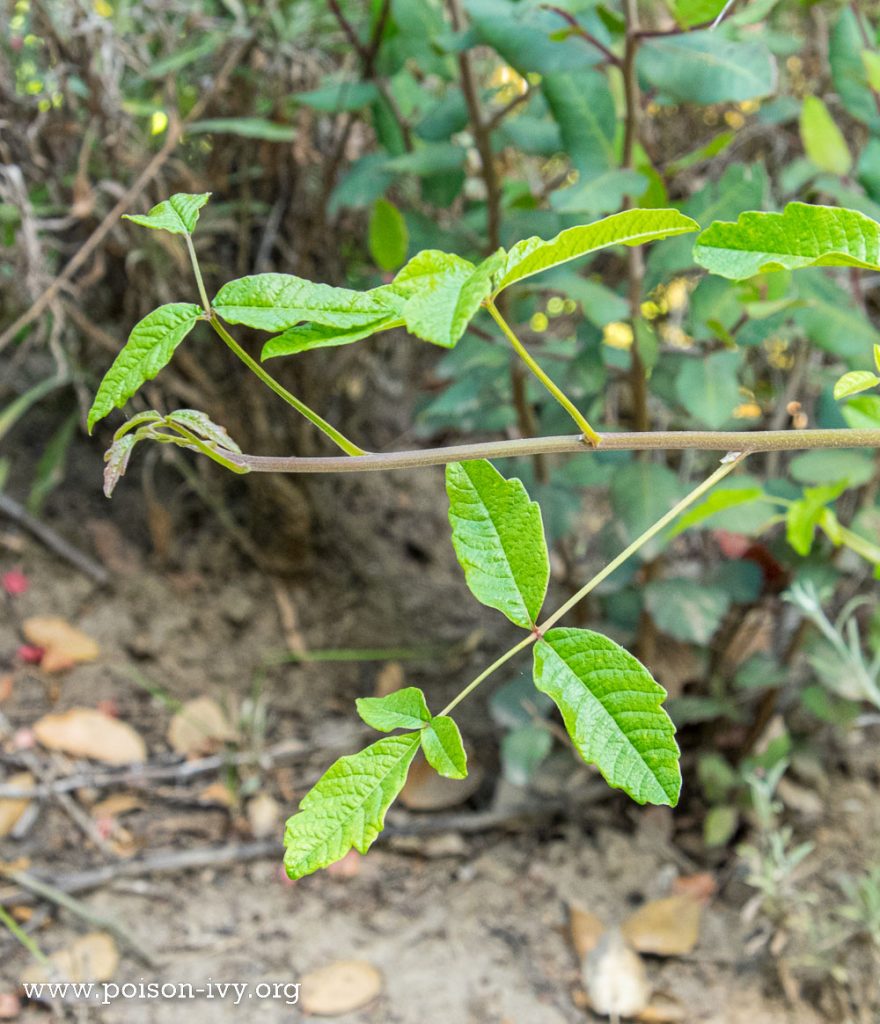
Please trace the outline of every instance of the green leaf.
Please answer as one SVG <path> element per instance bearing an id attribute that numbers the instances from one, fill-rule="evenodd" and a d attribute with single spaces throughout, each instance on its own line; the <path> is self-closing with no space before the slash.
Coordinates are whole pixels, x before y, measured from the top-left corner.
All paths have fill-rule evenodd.
<path id="1" fill-rule="evenodd" d="M 869 371 L 850 371 L 841 376 L 834 385 L 834 398 L 839 400 L 859 393 L 880 384 L 880 377 Z"/>
<path id="2" fill-rule="evenodd" d="M 496 279 L 494 290 L 495 295 L 511 284 L 549 268 L 564 263 L 600 249 L 619 244 L 634 246 L 655 240 L 698 230 L 699 224 L 674 209 L 634 209 L 610 216 L 593 224 L 569 228 L 549 240 L 533 237 L 517 243 L 509 251 Z"/>
<path id="3" fill-rule="evenodd" d="M 123 218 L 145 227 L 158 230 L 164 230 L 173 234 L 192 234 L 195 229 L 200 209 L 208 202 L 211 192 L 202 194 L 189 194 L 179 193 L 156 205 L 145 215 L 123 215 Z"/>
<path id="4" fill-rule="evenodd" d="M 875 134 L 880 127 L 880 117 L 871 92 L 868 73 L 862 57 L 864 44 L 857 17 L 850 5 L 844 5 L 829 41 L 828 54 L 834 88 L 848 113 L 871 128 Z"/>
<path id="5" fill-rule="evenodd" d="M 788 204 L 782 213 L 745 212 L 734 222 L 715 222 L 699 236 L 694 247 L 694 260 L 709 271 L 731 279 L 743 280 L 762 272 L 818 266 L 849 266 L 880 270 L 880 224 L 855 211 L 795 202 Z"/>
<path id="6" fill-rule="evenodd" d="M 458 256 L 435 250 L 425 250 L 408 262 L 388 287 L 401 300 L 400 314 L 408 331 L 423 340 L 451 348 L 460 340 L 469 323 L 491 291 L 493 276 L 503 260 L 503 249 L 477 266 Z"/>
<path id="7" fill-rule="evenodd" d="M 776 89 L 777 71 L 774 57 L 762 42 L 734 42 L 717 32 L 697 31 L 680 35 L 647 39 L 641 45 L 637 59 L 639 75 L 670 99 L 685 103 L 708 104 L 745 101 L 770 95 Z"/>
<path id="8" fill-rule="evenodd" d="M 504 778 L 513 785 L 524 786 L 529 782 L 537 769 L 549 754 L 553 743 L 553 737 L 549 728 L 542 724 L 530 722 L 516 728 L 503 736 L 501 743 L 501 756 Z"/>
<path id="9" fill-rule="evenodd" d="M 561 711 L 565 726 L 578 752 L 587 763 L 595 764 L 610 786 L 625 790 L 636 802 L 675 806 L 678 800 L 681 782 L 674 725 L 661 705 L 666 693 L 639 661 L 613 641 L 599 633 L 573 628 L 559 628 L 550 630 L 535 646 L 534 676 L 537 688 L 551 697 Z"/>
<path id="10" fill-rule="evenodd" d="M 367 725 L 382 732 L 388 732 L 398 728 L 409 729 L 420 729 L 432 719 L 423 693 L 418 687 L 406 687 L 379 698 L 360 698 L 356 700 L 357 713 Z"/>
<path id="11" fill-rule="evenodd" d="M 824 450 L 819 449 L 803 453 L 793 458 L 788 468 L 789 475 L 799 483 L 812 484 L 826 484 L 846 480 L 848 487 L 862 486 L 872 480 L 875 474 L 874 462 L 870 454 L 852 450 Z"/>
<path id="12" fill-rule="evenodd" d="M 611 499 L 616 519 L 624 528 L 624 536 L 627 541 L 635 539 L 681 498 L 683 494 L 683 488 L 677 476 L 665 465 L 637 461 L 624 466 L 615 473 L 611 482 Z M 648 543 L 641 550 L 642 558 L 654 559 L 667 541 L 662 535 Z"/>
<path id="13" fill-rule="evenodd" d="M 685 530 L 701 523 L 720 512 L 761 499 L 764 495 L 763 489 L 756 485 L 736 487 L 714 490 L 701 502 L 694 506 L 678 520 L 671 532 L 670 537 L 676 536 Z"/>
<path id="14" fill-rule="evenodd" d="M 400 266 L 406 258 L 408 243 L 408 230 L 403 217 L 396 205 L 381 197 L 375 203 L 370 217 L 368 229 L 368 241 L 370 253 L 377 266 L 384 271 L 391 271 Z"/>
<path id="15" fill-rule="evenodd" d="M 804 558 L 811 552 L 816 527 L 823 524 L 828 504 L 836 499 L 848 486 L 846 479 L 827 485 L 805 488 L 802 498 L 792 503 L 786 511 L 786 538 L 793 549 Z"/>
<path id="16" fill-rule="evenodd" d="M 166 422 L 179 424 L 219 448 L 236 453 L 241 453 L 241 449 L 228 433 L 224 427 L 215 423 L 202 411 L 193 409 L 181 409 L 168 414 L 165 418 Z"/>
<path id="17" fill-rule="evenodd" d="M 110 498 L 117 484 L 127 469 L 132 451 L 138 440 L 137 434 L 127 434 L 114 440 L 109 449 L 105 452 L 104 459 L 105 465 L 103 477 L 103 491 L 106 497 Z"/>
<path id="18" fill-rule="evenodd" d="M 659 630 L 674 639 L 703 646 L 707 645 L 714 635 L 730 605 L 730 598 L 725 591 L 717 587 L 701 585 L 695 581 L 681 578 L 652 581 L 644 586 L 645 604 Z"/>
<path id="19" fill-rule="evenodd" d="M 215 312 L 225 321 L 267 331 L 285 330 L 303 321 L 312 321 L 318 324 L 345 329 L 360 327 L 387 317 L 397 311 L 392 304 L 393 296 L 385 289 L 362 292 L 329 286 L 286 274 L 266 273 L 248 276 L 228 282 L 218 292 L 212 304 Z"/>
<path id="20" fill-rule="evenodd" d="M 736 406 L 741 402 L 737 373 L 741 360 L 740 352 L 718 352 L 702 358 L 688 358 L 684 360 L 676 378 L 676 393 L 679 401 L 698 422 L 712 429 L 719 429 L 732 420 Z"/>
<path id="21" fill-rule="evenodd" d="M 535 624 L 543 603 L 549 580 L 549 561 L 539 505 L 530 500 L 521 480 L 506 480 L 486 459 L 446 465 L 446 487 L 450 502 L 449 517 L 452 528 L 452 543 L 470 590 L 481 603 L 500 611 L 516 625 L 529 629 Z"/>
<path id="22" fill-rule="evenodd" d="M 187 134 L 222 134 L 248 138 L 253 138 L 271 142 L 293 142 L 297 136 L 297 130 L 293 126 L 276 123 L 262 118 L 250 117 L 204 119 L 190 123 L 186 128 Z"/>
<path id="23" fill-rule="evenodd" d="M 404 321 L 397 315 L 390 314 L 378 319 L 347 328 L 342 328 L 313 323 L 291 327 L 285 332 L 270 339 L 264 344 L 261 354 L 261 360 L 282 356 L 290 355 L 318 348 L 347 345 L 370 337 L 375 334 L 402 326 Z"/>
<path id="24" fill-rule="evenodd" d="M 330 82 L 311 91 L 297 93 L 292 97 L 297 102 L 323 112 L 332 113 L 357 111 L 373 103 L 380 95 L 374 82 L 343 81 L 341 82 Z"/>
<path id="25" fill-rule="evenodd" d="M 821 170 L 840 176 L 848 175 L 852 167 L 852 156 L 843 134 L 823 101 L 816 96 L 806 96 L 803 102 L 800 120 L 800 134 L 807 156 Z"/>
<path id="26" fill-rule="evenodd" d="M 593 69 L 586 69 L 575 72 L 557 73 L 546 76 L 542 81 L 541 86 L 553 117 L 559 126 L 564 151 L 569 157 L 574 167 L 590 176 L 613 169 L 620 173 L 615 142 L 617 125 L 614 98 L 605 75 Z"/>
<path id="27" fill-rule="evenodd" d="M 176 348 L 188 335 L 203 312 L 200 306 L 186 303 L 174 303 L 161 306 L 149 314 L 134 327 L 126 343 L 103 378 L 87 418 L 89 434 L 96 423 L 117 407 L 121 407 L 147 380 L 152 380 L 171 359 Z"/>
<path id="28" fill-rule="evenodd" d="M 841 410 L 848 427 L 856 429 L 875 429 L 880 427 L 880 395 L 864 395 L 851 400 Z"/>
<path id="29" fill-rule="evenodd" d="M 285 869 L 290 878 L 297 879 L 339 860 L 353 848 L 365 854 L 382 830 L 386 812 L 405 784 L 409 767 L 419 747 L 420 733 L 383 738 L 355 755 L 342 757 L 333 764 L 301 801 L 299 812 L 288 820 L 285 832 Z"/>
<path id="30" fill-rule="evenodd" d="M 439 716 L 432 719 L 430 723 L 421 733 L 421 745 L 427 761 L 441 776 L 452 779 L 464 779 L 467 775 L 467 759 L 458 727 L 454 720 L 446 716 Z"/>

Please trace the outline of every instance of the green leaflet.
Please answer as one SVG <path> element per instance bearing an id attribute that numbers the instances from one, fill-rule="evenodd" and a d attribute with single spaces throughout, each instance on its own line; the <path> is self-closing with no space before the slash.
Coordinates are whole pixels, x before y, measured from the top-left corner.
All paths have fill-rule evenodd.
<path id="1" fill-rule="evenodd" d="M 288 820 L 285 832 L 285 868 L 291 880 L 302 877 L 341 859 L 353 848 L 365 854 L 384 827 L 385 814 L 405 783 L 409 767 L 419 747 L 420 733 L 410 733 L 405 735 L 385 737 L 356 754 L 343 757 L 335 762 L 301 801 L 299 812 Z"/>
<path id="2" fill-rule="evenodd" d="M 762 272 L 818 266 L 851 266 L 880 271 L 880 224 L 863 214 L 851 210 L 793 202 L 788 204 L 782 213 L 745 212 L 734 222 L 716 222 L 700 234 L 693 249 L 694 260 L 711 272 L 735 280 L 743 280 Z"/>
<path id="3" fill-rule="evenodd" d="M 117 484 L 126 471 L 134 447 L 138 440 L 136 434 L 126 434 L 115 439 L 104 455 L 103 492 L 106 498 L 110 498 Z"/>
<path id="4" fill-rule="evenodd" d="M 587 763 L 595 764 L 610 786 L 624 790 L 637 802 L 675 806 L 678 800 L 681 780 L 674 726 L 661 705 L 666 693 L 640 662 L 609 638 L 594 632 L 570 627 L 550 630 L 534 647 L 534 678 L 537 689 L 549 695 L 558 706 L 575 747 Z"/>
<path id="5" fill-rule="evenodd" d="M 347 345 L 370 337 L 380 332 L 403 326 L 403 320 L 393 313 L 384 317 L 351 327 L 341 328 L 312 323 L 291 327 L 283 333 L 270 339 L 264 345 L 260 356 L 263 361 L 276 357 L 295 354 L 317 348 Z"/>
<path id="6" fill-rule="evenodd" d="M 191 234 L 195 229 L 200 210 L 208 201 L 212 193 L 190 194 L 179 193 L 156 205 L 145 215 L 123 215 L 123 218 L 148 228 L 166 231 L 173 234 Z"/>
<path id="7" fill-rule="evenodd" d="M 408 230 L 404 219 L 399 209 L 385 198 L 378 198 L 375 203 L 368 224 L 368 244 L 370 253 L 377 266 L 383 271 L 391 271 L 401 266 L 406 258 L 409 240 Z"/>
<path id="8" fill-rule="evenodd" d="M 117 407 L 121 407 L 147 381 L 153 379 L 170 360 L 178 345 L 186 338 L 203 312 L 200 306 L 187 303 L 173 303 L 161 306 L 151 312 L 134 327 L 126 343 L 103 378 L 88 415 L 87 423 L 90 434 L 96 423 Z"/>
<path id="9" fill-rule="evenodd" d="M 458 727 L 454 720 L 446 716 L 439 716 L 432 719 L 430 723 L 421 733 L 421 745 L 427 761 L 441 776 L 452 779 L 464 779 L 467 775 L 467 759 Z"/>
<path id="10" fill-rule="evenodd" d="M 637 60 L 638 74 L 666 96 L 680 102 L 707 104 L 744 101 L 769 95 L 776 88 L 777 72 L 774 57 L 763 42 L 738 42 L 725 38 L 723 34 L 706 30 L 665 37 L 661 36 L 645 40 L 639 50 Z"/>
<path id="11" fill-rule="evenodd" d="M 360 328 L 396 313 L 392 295 L 384 288 L 363 292 L 321 284 L 290 275 L 274 273 L 267 273 L 243 277 L 229 282 L 220 289 L 212 303 L 214 311 L 225 321 L 267 331 L 283 331 L 305 321 L 341 329 Z"/>
<path id="12" fill-rule="evenodd" d="M 833 529 L 834 516 L 826 506 L 838 498 L 848 486 L 846 479 L 830 484 L 805 488 L 801 499 L 793 502 L 786 511 L 786 539 L 793 549 L 804 558 L 811 552 L 816 527 L 822 525 L 830 534 Z M 835 539 L 834 544 L 841 543 Z"/>
<path id="13" fill-rule="evenodd" d="M 411 729 L 420 729 L 432 719 L 423 693 L 418 687 L 406 687 L 379 698 L 361 698 L 356 700 L 357 713 L 367 725 L 382 732 L 388 732 L 398 728 Z"/>
<path id="14" fill-rule="evenodd" d="M 425 250 L 409 261 L 388 287 L 402 300 L 401 315 L 408 331 L 421 339 L 449 348 L 454 347 L 464 333 L 468 324 L 492 291 L 492 278 L 504 260 L 504 253 L 501 249 L 477 266 L 458 256 L 437 250 Z"/>
<path id="15" fill-rule="evenodd" d="M 668 237 L 698 230 L 700 226 L 693 220 L 674 209 L 633 209 L 607 217 L 592 224 L 566 229 L 550 240 L 533 237 L 517 243 L 510 249 L 496 278 L 493 296 L 511 284 L 545 270 L 603 248 L 618 244 L 633 246 Z"/>
<path id="16" fill-rule="evenodd" d="M 241 449 L 228 433 L 224 427 L 213 422 L 203 411 L 191 409 L 181 409 L 168 414 L 165 418 L 166 422 L 179 424 L 212 444 L 231 452 L 241 453 Z"/>
<path id="17" fill-rule="evenodd" d="M 833 393 L 835 399 L 842 399 L 872 388 L 880 383 L 880 377 L 869 371 L 850 371 L 841 376 L 835 384 Z"/>
<path id="18" fill-rule="evenodd" d="M 821 98 L 814 96 L 808 96 L 804 98 L 799 124 L 801 137 L 808 158 L 821 170 L 840 176 L 848 175 L 852 167 L 852 157 L 844 135 Z"/>
<path id="19" fill-rule="evenodd" d="M 452 542 L 470 590 L 481 603 L 500 611 L 516 625 L 529 629 L 535 624 L 543 603 L 549 579 L 549 561 L 539 505 L 530 500 L 521 480 L 506 480 L 486 459 L 449 464 L 446 469 L 446 487 L 450 502 L 449 517 L 452 528 Z"/>
<path id="20" fill-rule="evenodd" d="M 714 490 L 701 502 L 697 504 L 681 517 L 670 532 L 670 537 L 674 537 L 709 518 L 719 512 L 761 499 L 764 495 L 762 488 L 756 485 L 750 486 L 722 488 Z"/>

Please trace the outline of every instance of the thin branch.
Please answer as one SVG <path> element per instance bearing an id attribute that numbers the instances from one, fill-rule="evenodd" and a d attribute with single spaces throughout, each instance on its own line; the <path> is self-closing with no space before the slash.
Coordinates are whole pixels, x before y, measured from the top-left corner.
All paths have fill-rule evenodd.
<path id="1" fill-rule="evenodd" d="M 542 8 L 555 14 L 564 20 L 570 27 L 573 34 L 581 38 L 587 43 L 597 49 L 605 58 L 611 64 L 618 67 L 622 64 L 620 58 L 604 44 L 581 25 L 571 13 L 559 7 L 543 3 Z"/>
<path id="2" fill-rule="evenodd" d="M 351 473 L 423 468 L 476 459 L 495 459 L 533 456 L 539 454 L 558 455 L 597 451 L 664 451 L 683 450 L 760 452 L 823 449 L 880 448 L 880 429 L 814 429 L 810 430 L 746 431 L 667 431 L 600 433 L 598 444 L 593 446 L 580 435 L 566 435 L 485 442 L 427 449 L 384 453 L 369 453 L 356 458 L 332 457 L 262 456 L 225 452 L 224 457 L 251 472 L 314 473 Z"/>

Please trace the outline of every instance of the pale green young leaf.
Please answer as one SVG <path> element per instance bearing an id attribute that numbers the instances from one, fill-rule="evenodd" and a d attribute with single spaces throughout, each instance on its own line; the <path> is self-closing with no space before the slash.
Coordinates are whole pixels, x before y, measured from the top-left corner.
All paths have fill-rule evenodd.
<path id="1" fill-rule="evenodd" d="M 123 215 L 124 218 L 142 226 L 157 230 L 163 230 L 173 234 L 192 234 L 198 221 L 200 209 L 207 203 L 212 193 L 192 194 L 179 193 L 156 205 L 145 215 Z"/>
<path id="2" fill-rule="evenodd" d="M 343 757 L 335 762 L 301 801 L 299 812 L 287 820 L 284 842 L 285 847 L 284 864 L 288 876 L 295 880 L 341 859 L 353 848 L 365 854 L 383 829 L 386 812 L 405 784 L 409 767 L 419 747 L 420 734 L 416 732 L 398 736 L 385 737 L 356 754 Z"/>
<path id="3" fill-rule="evenodd" d="M 740 487 L 732 487 L 725 489 L 717 489 L 712 492 L 701 502 L 694 506 L 680 518 L 670 532 L 670 537 L 674 537 L 688 529 L 703 522 L 718 513 L 735 507 L 761 499 L 764 495 L 763 489 L 755 485 Z"/>
<path id="4" fill-rule="evenodd" d="M 844 479 L 831 484 L 805 488 L 801 499 L 792 502 L 786 511 L 786 539 L 796 553 L 804 557 L 811 552 L 816 527 L 826 522 L 827 505 L 835 500 L 848 487 L 848 481 Z"/>
<path id="5" fill-rule="evenodd" d="M 607 217 L 592 224 L 566 229 L 550 240 L 533 237 L 517 243 L 508 252 L 502 266 L 496 276 L 493 292 L 494 296 L 513 283 L 550 268 L 607 247 L 619 244 L 633 246 L 668 237 L 699 230 L 698 223 L 674 209 L 633 209 Z"/>
<path id="6" fill-rule="evenodd" d="M 449 518 L 452 528 L 452 542 L 470 590 L 481 603 L 500 611 L 513 623 L 529 630 L 535 623 L 543 603 L 549 579 L 549 561 L 539 505 L 530 499 L 521 481 L 517 479 L 507 480 L 485 459 L 449 464 L 446 469 L 446 488 L 450 503 Z"/>
<path id="7" fill-rule="evenodd" d="M 403 320 L 395 314 L 389 314 L 384 317 L 351 327 L 342 328 L 313 323 L 303 324 L 293 327 L 270 339 L 264 344 L 261 355 L 262 360 L 283 356 L 296 354 L 318 348 L 347 345 L 370 337 L 378 333 L 403 326 Z"/>
<path id="8" fill-rule="evenodd" d="M 116 438 L 104 455 L 103 492 L 106 497 L 110 498 L 116 486 L 126 470 L 134 447 L 138 440 L 137 434 L 132 433 Z"/>
<path id="9" fill-rule="evenodd" d="M 880 384 L 880 377 L 869 371 L 851 371 L 842 375 L 834 385 L 834 398 L 839 400 L 859 393 Z"/>
<path id="10" fill-rule="evenodd" d="M 873 349 L 873 354 L 875 366 L 880 373 L 880 344 L 874 344 Z"/>
<path id="11" fill-rule="evenodd" d="M 575 628 L 555 628 L 535 644 L 534 673 L 536 687 L 554 700 L 561 712 L 567 731 L 579 753 L 587 763 L 595 765 L 611 787 L 625 790 L 636 802 L 675 806 L 679 796 L 681 779 L 674 725 L 661 705 L 667 693 L 637 659 L 603 634 Z"/>
<path id="12" fill-rule="evenodd" d="M 214 310 L 224 321 L 267 331 L 283 331 L 305 321 L 341 329 L 361 328 L 395 313 L 394 296 L 385 287 L 364 292 L 329 286 L 286 274 L 266 273 L 248 276 L 228 282 L 219 290 L 212 304 Z"/>
<path id="13" fill-rule="evenodd" d="M 399 209 L 385 198 L 378 198 L 373 206 L 368 227 L 368 242 L 370 254 L 378 267 L 384 271 L 391 271 L 402 265 L 406 258 L 409 238 L 406 223 Z"/>
<path id="14" fill-rule="evenodd" d="M 821 170 L 840 176 L 848 175 L 852 167 L 852 156 L 843 134 L 823 101 L 817 96 L 806 96 L 803 102 L 799 123 L 801 139 L 807 156 Z"/>
<path id="15" fill-rule="evenodd" d="M 241 453 L 241 449 L 231 437 L 223 426 L 215 423 L 202 411 L 193 409 L 179 409 L 167 415 L 165 421 L 180 425 L 216 446 L 231 452 Z"/>
<path id="16" fill-rule="evenodd" d="M 428 763 L 442 776 L 452 779 L 464 779 L 467 775 L 467 758 L 458 727 L 454 720 L 447 716 L 439 716 L 432 719 L 430 723 L 421 733 L 421 745 Z"/>
<path id="17" fill-rule="evenodd" d="M 435 250 L 425 250 L 409 261 L 388 287 L 402 300 L 401 315 L 408 331 L 421 339 L 449 348 L 454 347 L 464 333 L 470 321 L 491 293 L 493 276 L 503 262 L 504 254 L 502 249 L 477 266 L 459 256 Z"/>
<path id="18" fill-rule="evenodd" d="M 850 210 L 795 202 L 788 204 L 782 213 L 745 212 L 734 222 L 715 222 L 700 234 L 693 249 L 694 260 L 711 272 L 735 280 L 742 280 L 763 272 L 817 266 L 849 266 L 880 270 L 880 224 L 863 214 Z"/>
<path id="19" fill-rule="evenodd" d="M 419 729 L 432 719 L 423 693 L 418 687 L 406 687 L 379 698 L 361 698 L 356 700 L 357 713 L 366 724 L 381 732 L 388 732 L 398 728 L 409 729 Z"/>
<path id="20" fill-rule="evenodd" d="M 173 303 L 160 306 L 149 314 L 134 327 L 126 343 L 103 378 L 87 418 L 89 433 L 97 423 L 116 407 L 121 407 L 147 381 L 153 379 L 170 360 L 177 347 L 188 335 L 203 312 L 200 306 L 187 303 Z"/>

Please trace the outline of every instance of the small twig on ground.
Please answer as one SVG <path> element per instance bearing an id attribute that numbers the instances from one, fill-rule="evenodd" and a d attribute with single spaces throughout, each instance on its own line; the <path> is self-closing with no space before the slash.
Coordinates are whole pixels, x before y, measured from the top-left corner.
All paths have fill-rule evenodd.
<path id="1" fill-rule="evenodd" d="M 36 538 L 50 550 L 102 586 L 110 582 L 110 576 L 106 569 L 90 557 L 77 549 L 49 526 L 29 514 L 24 507 L 4 493 L 0 493 L 0 512 Z"/>
<path id="2" fill-rule="evenodd" d="M 85 904 L 65 892 L 25 871 L 15 870 L 5 873 L 8 877 L 26 891 L 63 909 L 94 927 L 109 932 L 137 959 L 153 969 L 157 964 L 154 955 L 139 942 L 115 919 L 98 914 Z"/>

